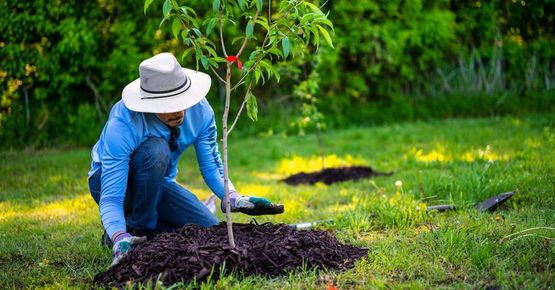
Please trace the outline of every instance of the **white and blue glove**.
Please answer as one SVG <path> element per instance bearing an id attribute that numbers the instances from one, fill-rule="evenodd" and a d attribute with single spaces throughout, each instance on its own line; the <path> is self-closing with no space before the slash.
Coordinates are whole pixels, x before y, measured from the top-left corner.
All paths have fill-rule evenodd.
<path id="1" fill-rule="evenodd" d="M 139 237 L 133 236 L 128 233 L 120 233 L 122 234 L 117 234 L 113 240 L 114 244 L 112 248 L 113 256 L 113 260 L 111 266 L 118 264 L 121 259 L 128 254 L 129 251 L 137 245 L 147 240 L 147 236 Z"/>
<path id="2" fill-rule="evenodd" d="M 280 214 L 284 212 L 284 205 L 273 204 L 270 200 L 263 198 L 252 196 L 245 196 L 239 195 L 235 192 L 230 192 L 230 204 L 231 212 L 240 212 L 249 215 L 271 215 Z M 223 201 L 221 208 L 225 214 L 225 205 Z"/>

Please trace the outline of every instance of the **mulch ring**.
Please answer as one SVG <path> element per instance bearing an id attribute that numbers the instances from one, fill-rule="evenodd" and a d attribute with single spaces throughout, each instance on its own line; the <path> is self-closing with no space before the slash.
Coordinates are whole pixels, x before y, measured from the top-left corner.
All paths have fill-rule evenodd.
<path id="1" fill-rule="evenodd" d="M 160 277 L 161 282 L 167 285 L 182 281 L 203 280 L 209 277 L 217 280 L 225 262 L 225 273 L 234 272 L 241 273 L 246 276 L 258 274 L 266 276 L 276 276 L 301 267 L 303 263 L 308 269 L 315 268 L 334 270 L 345 270 L 352 267 L 356 260 L 367 255 L 368 250 L 340 243 L 329 231 L 307 230 L 297 230 L 289 225 L 268 223 L 260 225 L 250 224 L 233 224 L 236 248 L 229 248 L 225 222 L 215 227 L 204 228 L 190 224 L 171 233 L 163 233 L 135 248 L 115 266 L 95 276 L 94 282 L 104 286 L 122 286 L 128 281 L 145 282 Z"/>
<path id="2" fill-rule="evenodd" d="M 326 168 L 320 171 L 308 173 L 303 172 L 292 175 L 282 180 L 284 182 L 289 185 L 310 184 L 314 184 L 318 182 L 321 182 L 328 185 L 333 183 L 372 177 L 377 176 L 388 176 L 393 174 L 391 173 L 385 173 L 374 171 L 372 168 L 363 166 L 353 166 L 349 167 Z"/>

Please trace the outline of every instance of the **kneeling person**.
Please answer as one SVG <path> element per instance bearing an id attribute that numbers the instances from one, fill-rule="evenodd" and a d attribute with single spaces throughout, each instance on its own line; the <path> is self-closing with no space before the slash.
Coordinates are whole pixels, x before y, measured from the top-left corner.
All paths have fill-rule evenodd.
<path id="1" fill-rule="evenodd" d="M 157 233 L 174 230 L 188 224 L 195 224 L 207 227 L 216 225 L 220 222 L 209 209 L 192 193 L 176 182 L 178 158 L 190 145 L 194 146 L 200 170 L 205 181 L 216 196 L 223 200 L 224 190 L 223 167 L 217 145 L 215 120 L 213 110 L 205 98 L 211 84 L 211 78 L 206 74 L 181 67 L 173 55 L 169 53 L 161 53 L 142 62 L 139 68 L 140 77 L 124 88 L 121 100 L 114 105 L 99 139 L 92 149 L 92 167 L 89 173 L 89 185 L 92 196 L 99 206 L 101 219 L 108 238 L 113 244 L 113 265 L 117 263 L 126 252 L 136 244 Z M 238 195 L 230 181 L 230 199 L 231 211 L 252 214 L 274 214 L 283 212 L 283 207 L 274 205 L 268 199 Z"/>

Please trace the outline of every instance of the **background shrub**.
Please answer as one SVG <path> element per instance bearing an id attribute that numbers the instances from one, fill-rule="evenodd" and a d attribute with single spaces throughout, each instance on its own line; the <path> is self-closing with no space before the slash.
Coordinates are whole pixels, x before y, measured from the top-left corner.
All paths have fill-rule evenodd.
<path id="1" fill-rule="evenodd" d="M 282 80 L 257 91 L 261 119 L 253 126 L 244 126 L 250 121 L 245 118 L 238 123 L 240 134 L 295 132 L 306 101 L 294 90 L 311 76 L 317 75 L 317 92 L 311 102 L 322 114 L 327 127 L 356 126 L 422 119 L 515 114 L 554 110 L 555 64 L 555 0 L 539 1 L 474 1 L 420 0 L 400 1 L 370 0 L 354 1 L 318 1 L 335 25 L 334 49 L 312 47 L 295 53 L 304 53 L 306 58 L 290 65 L 280 65 Z M 50 146 L 61 143 L 89 146 L 95 141 L 112 105 L 119 100 L 124 85 L 138 77 L 138 64 L 147 57 L 163 51 L 174 52 L 179 57 L 183 49 L 177 41 L 171 39 L 169 26 L 159 26 L 162 1 L 155 1 L 147 14 L 143 14 L 143 3 L 129 0 L 117 1 L 36 1 L 1 1 L 0 9 L 0 148 L 10 148 Z M 221 109 L 222 89 L 215 83 L 208 97 L 217 112 Z M 209 10 L 212 3 L 197 1 L 191 5 Z M 240 36 L 243 32 L 229 25 L 225 33 Z M 184 59 L 181 65 L 195 67 L 192 60 Z"/>

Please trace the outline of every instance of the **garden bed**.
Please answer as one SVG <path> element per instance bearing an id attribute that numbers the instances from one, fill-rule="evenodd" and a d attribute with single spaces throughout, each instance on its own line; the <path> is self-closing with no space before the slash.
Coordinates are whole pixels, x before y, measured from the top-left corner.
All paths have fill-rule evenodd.
<path id="1" fill-rule="evenodd" d="M 182 281 L 203 280 L 208 278 L 217 279 L 222 273 L 224 262 L 226 273 L 234 272 L 246 275 L 277 276 L 302 267 L 335 270 L 345 270 L 353 266 L 355 261 L 367 255 L 368 250 L 340 243 L 329 231 L 307 230 L 297 230 L 289 225 L 279 224 L 233 224 L 236 241 L 235 249 L 229 246 L 225 222 L 215 227 L 205 228 L 193 225 L 188 225 L 174 232 L 161 234 L 151 240 L 139 245 L 134 249 L 116 265 L 105 272 L 100 273 L 94 278 L 94 282 L 104 286 L 113 286 L 124 285 L 127 281 L 144 282 L 158 278 L 167 285 Z"/>
<path id="2" fill-rule="evenodd" d="M 374 171 L 371 167 L 359 166 L 353 166 L 347 167 L 326 168 L 320 171 L 308 173 L 303 172 L 292 175 L 282 180 L 284 182 L 289 185 L 312 184 L 319 182 L 329 185 L 338 182 L 353 180 L 357 180 L 365 178 L 370 178 L 376 176 L 388 176 L 393 174 L 391 173 L 385 173 Z"/>

